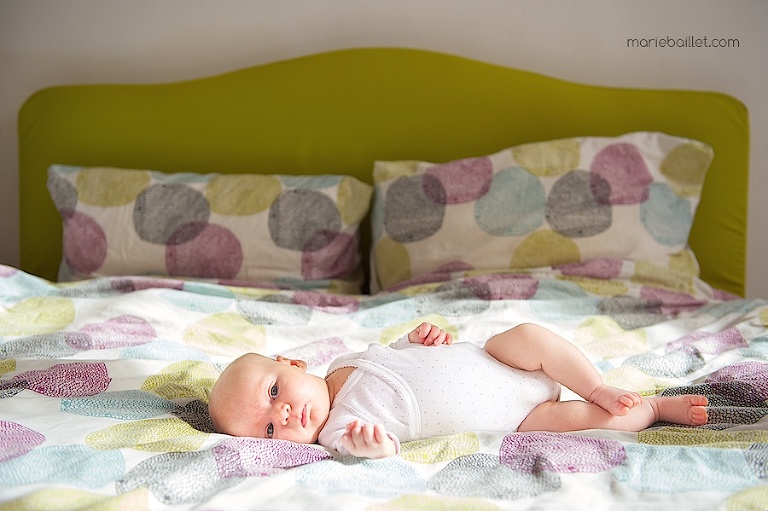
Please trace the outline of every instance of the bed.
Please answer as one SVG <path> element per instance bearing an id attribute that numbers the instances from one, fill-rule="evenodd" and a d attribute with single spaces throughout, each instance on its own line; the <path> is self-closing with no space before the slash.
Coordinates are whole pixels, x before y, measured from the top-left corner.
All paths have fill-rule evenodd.
<path id="1" fill-rule="evenodd" d="M 0 510 L 23 509 L 583 509 L 767 509 L 768 499 L 768 303 L 744 297 L 749 126 L 746 107 L 732 97 L 716 92 L 615 88 L 584 85 L 451 55 L 403 48 L 360 48 L 322 53 L 179 83 L 58 86 L 36 92 L 19 113 L 21 252 L 19 268 L 0 266 Z M 246 351 L 305 359 L 311 372 L 322 376 L 334 357 L 393 341 L 423 321 L 435 322 L 461 341 L 482 344 L 490 335 L 525 321 L 547 326 L 579 347 L 609 383 L 650 395 L 696 393 L 709 398 L 709 421 L 699 428 L 660 423 L 638 433 L 592 430 L 564 434 L 471 431 L 406 443 L 399 455 L 377 461 L 345 457 L 316 446 L 214 433 L 207 411 L 210 389 L 227 363 Z"/>

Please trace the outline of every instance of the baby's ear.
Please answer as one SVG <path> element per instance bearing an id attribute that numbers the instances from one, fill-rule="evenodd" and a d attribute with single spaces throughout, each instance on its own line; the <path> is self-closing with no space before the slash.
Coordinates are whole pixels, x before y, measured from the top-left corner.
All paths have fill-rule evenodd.
<path id="1" fill-rule="evenodd" d="M 277 355 L 276 361 L 282 363 L 288 363 L 289 365 L 297 367 L 303 371 L 306 371 L 307 367 L 307 363 L 303 360 L 291 359 Z"/>

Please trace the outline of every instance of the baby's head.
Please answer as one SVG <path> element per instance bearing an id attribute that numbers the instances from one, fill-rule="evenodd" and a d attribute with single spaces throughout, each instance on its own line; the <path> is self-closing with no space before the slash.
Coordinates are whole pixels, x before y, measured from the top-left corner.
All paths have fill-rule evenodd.
<path id="1" fill-rule="evenodd" d="M 321 430 L 328 418 L 330 407 L 330 398 L 328 388 L 324 379 L 306 372 L 306 362 L 279 357 L 275 360 L 252 352 L 233 361 L 222 373 L 211 392 L 209 409 L 214 428 L 219 432 L 237 436 L 283 439 L 300 443 L 315 443 Z"/>

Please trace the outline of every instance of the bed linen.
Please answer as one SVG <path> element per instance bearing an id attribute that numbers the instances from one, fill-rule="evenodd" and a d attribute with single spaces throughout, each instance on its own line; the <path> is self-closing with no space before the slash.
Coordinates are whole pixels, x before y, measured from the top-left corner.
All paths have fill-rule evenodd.
<path id="1" fill-rule="evenodd" d="M 744 298 L 747 188 L 749 168 L 749 116 L 744 103 L 719 92 L 605 87 L 582 84 L 446 54 L 407 48 L 354 48 L 321 53 L 177 83 L 51 86 L 32 95 L 19 110 L 20 268 L 0 267 L 0 510 L 21 509 L 658 509 L 768 509 L 767 303 Z M 639 433 L 589 431 L 567 434 L 469 432 L 406 444 L 399 456 L 373 462 L 341 457 L 318 447 L 213 434 L 207 412 L 208 393 L 225 364 L 247 351 L 305 359 L 320 376 L 336 356 L 394 340 L 424 320 L 439 324 L 463 342 L 481 343 L 492 334 L 528 320 L 552 329 L 582 349 L 607 381 L 645 394 L 699 392 L 710 398 L 710 423 L 697 429 L 660 424 Z M 532 172 L 550 196 L 549 178 L 538 173 L 542 146 L 570 156 L 574 145 L 546 142 L 577 137 L 618 137 L 632 132 L 663 133 L 706 143 L 714 155 L 701 190 L 671 186 L 689 205 L 664 192 L 648 204 L 686 206 L 652 218 L 678 233 L 671 256 L 644 260 L 636 253 L 611 252 L 526 264 L 530 268 L 500 271 L 496 265 L 456 264 L 465 253 L 405 273 L 403 265 L 415 253 L 390 225 L 381 193 L 388 184 L 371 175 L 371 167 L 387 167 L 384 177 L 412 173 L 415 162 L 437 162 L 466 176 L 464 163 L 512 147 L 515 162 Z M 89 243 L 63 229 L 79 209 L 91 216 L 108 208 L 48 175 L 52 164 L 74 168 L 151 169 L 190 183 L 215 172 L 237 181 L 279 174 L 283 193 L 301 183 L 314 189 L 318 175 L 351 176 L 375 188 L 368 216 L 333 193 L 341 215 L 360 225 L 359 263 L 348 282 L 362 272 L 373 295 L 333 282 L 346 276 L 302 271 L 294 260 L 292 277 L 245 281 L 233 274 L 157 273 L 157 268 L 136 267 L 98 275 L 83 271 L 78 282 L 53 284 L 68 243 L 80 249 Z M 120 237 L 129 224 L 123 220 L 105 229 L 105 235 Z M 226 188 L 232 204 L 240 204 L 240 185 Z M 468 203 L 444 205 L 474 216 Z M 555 219 L 552 229 L 573 238 Z M 624 238 L 613 237 L 603 246 L 610 248 Z M 600 164 L 595 172 L 613 181 Z"/>
<path id="2" fill-rule="evenodd" d="M 687 271 L 626 259 L 597 259 L 575 264 L 536 268 L 523 272 L 445 272 L 426 275 L 373 295 L 339 294 L 297 288 L 249 287 L 223 281 L 137 276 L 103 277 L 71 283 L 54 283 L 15 268 L 0 265 L 0 510 L 31 509 L 195 509 L 480 509 L 766 509 L 768 492 L 768 303 L 715 290 Z M 424 320 L 450 330 L 459 342 L 481 343 L 491 335 L 521 322 L 534 322 L 556 331 L 584 351 L 608 383 L 650 394 L 700 393 L 710 398 L 709 423 L 697 428 L 658 423 L 639 434 L 594 430 L 563 434 L 470 431 L 404 444 L 400 455 L 376 461 L 339 456 L 322 448 L 281 441 L 231 437 L 212 432 L 207 410 L 209 391 L 225 364 L 246 351 L 305 359 L 312 373 L 322 375 L 334 357 L 377 343 L 390 343 Z"/>

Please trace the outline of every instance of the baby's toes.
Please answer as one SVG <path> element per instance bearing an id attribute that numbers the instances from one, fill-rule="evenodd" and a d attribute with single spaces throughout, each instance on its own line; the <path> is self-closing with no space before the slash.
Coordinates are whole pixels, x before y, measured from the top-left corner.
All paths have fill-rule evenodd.
<path id="1" fill-rule="evenodd" d="M 708 412 L 706 408 L 702 406 L 693 406 L 690 410 L 691 421 L 693 425 L 702 425 L 707 423 L 708 419 Z"/>
<path id="2" fill-rule="evenodd" d="M 693 394 L 689 396 L 689 402 L 691 406 L 696 406 L 703 407 L 708 405 L 708 399 L 706 396 Z"/>
<path id="3" fill-rule="evenodd" d="M 642 396 L 637 393 L 631 392 L 620 396 L 618 400 L 620 404 L 628 408 L 632 408 L 638 405 L 642 402 Z"/>

